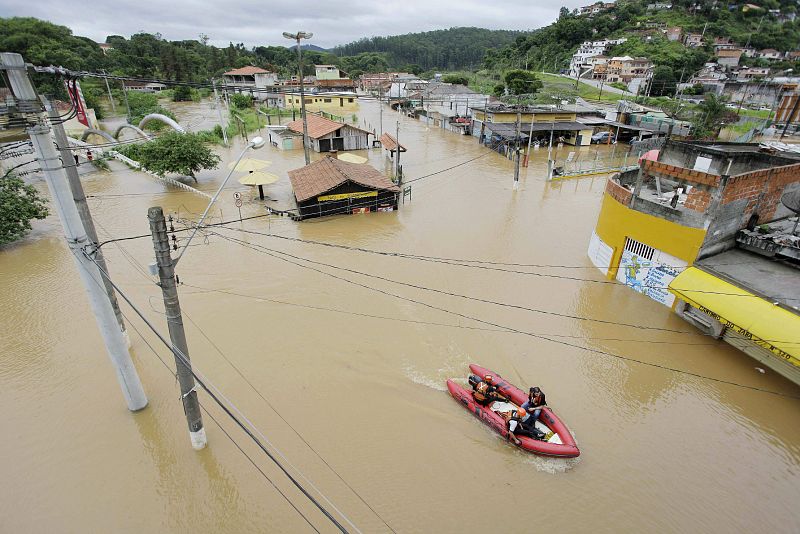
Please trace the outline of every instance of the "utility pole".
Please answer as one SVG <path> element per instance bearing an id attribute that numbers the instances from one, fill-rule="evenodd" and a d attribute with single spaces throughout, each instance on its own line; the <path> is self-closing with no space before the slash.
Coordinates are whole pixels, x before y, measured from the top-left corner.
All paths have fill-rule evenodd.
<path id="1" fill-rule="evenodd" d="M 216 82 L 212 78 L 212 85 L 215 99 L 215 103 L 218 111 L 219 123 L 222 130 L 224 145 L 228 146 L 227 128 L 223 121 L 223 117 L 222 113 L 221 104 L 216 87 Z"/>
<path id="2" fill-rule="evenodd" d="M 380 133 L 380 137 L 382 137 L 383 133 L 382 126 L 383 128 L 383 118 L 382 120 L 383 112 L 383 100 L 382 102 L 383 94 L 383 90 L 381 85 L 380 97 L 379 100 L 380 122 L 380 126 L 379 129 Z"/>
<path id="3" fill-rule="evenodd" d="M 162 290 L 167 321 L 173 351 L 184 410 L 187 419 L 192 447 L 196 450 L 201 450 L 206 446 L 207 440 L 194 381 L 178 296 L 174 269 L 163 211 L 161 207 L 151 207 L 148 211 L 148 217 L 154 248 L 159 277 L 159 284 Z"/>
<path id="4" fill-rule="evenodd" d="M 63 166 L 67 176 L 73 199 L 86 234 L 90 241 L 96 245 L 99 241 L 83 188 L 79 176 L 73 156 L 70 150 L 66 134 L 58 112 L 45 97 L 41 98 L 50 119 L 56 143 L 60 153 Z M 103 277 L 104 286 L 121 331 L 125 335 L 127 335 L 124 320 L 116 296 L 115 290 L 107 278 Z M 106 273 L 110 273 L 100 249 L 96 249 L 95 260 L 99 268 Z"/>
<path id="5" fill-rule="evenodd" d="M 396 143 L 397 145 L 395 167 L 396 165 L 396 174 L 398 182 L 398 186 L 400 186 L 402 182 L 402 179 L 400 167 L 400 159 L 401 147 L 399 141 L 400 121 L 398 120 L 396 124 Z"/>
<path id="6" fill-rule="evenodd" d="M 531 113 L 531 124 L 528 137 L 527 149 L 524 164 L 526 168 L 528 167 L 531 147 L 532 136 L 534 125 L 535 113 Z"/>
<path id="7" fill-rule="evenodd" d="M 517 191 L 519 183 L 520 159 L 520 143 L 521 113 L 519 99 L 516 119 L 515 138 L 515 161 L 514 176 L 513 189 Z"/>
<path id="8" fill-rule="evenodd" d="M 62 224 L 69 249 L 77 265 L 78 271 L 85 288 L 108 353 L 113 365 L 129 410 L 138 411 L 147 406 L 147 399 L 137 373 L 127 349 L 127 344 L 120 330 L 113 310 L 101 281 L 105 275 L 94 261 L 96 249 L 87 236 L 72 196 L 63 165 L 55 148 L 44 112 L 38 112 L 37 124 L 28 130 L 32 145 L 53 199 L 53 204 Z M 24 60 L 20 54 L 3 52 L 0 56 L 0 70 L 4 70 L 14 96 L 18 101 L 37 107 L 41 105 L 28 76 Z"/>
<path id="9" fill-rule="evenodd" d="M 131 115 L 130 108 L 128 100 L 127 89 L 126 85 L 124 80 L 122 80 L 122 84 L 124 99 L 127 111 L 126 121 L 130 123 Z"/>
<path id="10" fill-rule="evenodd" d="M 310 39 L 314 33 L 300 31 L 294 34 L 283 32 L 283 36 L 288 39 L 295 40 L 297 44 L 298 66 L 300 88 L 301 108 L 301 114 L 303 125 L 303 142 L 305 162 L 306 166 L 310 164 L 308 129 L 304 95 L 304 82 L 301 45 L 300 44 L 301 39 Z"/>
<path id="11" fill-rule="evenodd" d="M 112 108 L 112 112 L 116 112 L 114 99 L 113 98 L 108 81 L 108 80 L 107 76 L 104 76 L 105 85 L 106 85 L 110 103 Z M 103 71 L 104 75 L 106 74 L 104 69 Z"/>
<path id="12" fill-rule="evenodd" d="M 794 105 L 792 109 L 786 118 L 784 127 L 781 134 L 780 139 L 783 139 L 793 118 L 795 118 L 800 104 L 800 91 L 795 96 L 795 100 Z"/>

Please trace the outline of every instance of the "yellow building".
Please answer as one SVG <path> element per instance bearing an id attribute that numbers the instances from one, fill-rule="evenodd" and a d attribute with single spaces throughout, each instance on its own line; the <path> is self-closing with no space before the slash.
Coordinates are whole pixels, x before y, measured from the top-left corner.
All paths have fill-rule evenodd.
<path id="1" fill-rule="evenodd" d="M 307 112 L 324 112 L 342 117 L 348 117 L 359 110 L 358 97 L 357 93 L 345 92 L 328 92 L 324 93 L 304 94 L 305 104 Z M 301 110 L 301 98 L 299 92 L 295 93 L 286 93 L 284 96 L 284 108 L 289 109 Z"/>
<path id="2" fill-rule="evenodd" d="M 543 108 L 523 107 L 520 113 L 520 120 L 522 123 L 541 122 L 572 122 L 576 121 L 576 113 L 565 110 L 556 110 L 548 108 Z M 484 109 L 483 107 L 472 107 L 472 116 L 474 120 L 480 122 L 505 123 L 514 123 L 517 119 L 517 108 L 501 106 L 491 106 Z"/>
<path id="3" fill-rule="evenodd" d="M 785 193 L 800 187 L 800 158 L 789 153 L 773 154 L 762 152 L 757 144 L 668 142 L 658 155 L 658 161 L 642 160 L 638 169 L 617 174 L 607 182 L 596 226 L 587 251 L 592 262 L 604 275 L 667 306 L 705 334 L 727 342 L 788 379 L 800 384 L 800 349 L 790 341 L 800 327 L 800 271 L 775 259 L 797 260 L 800 249 L 784 237 L 791 233 L 790 212 L 780 201 Z M 767 222 L 771 232 L 764 237 L 754 228 Z"/>
<path id="4" fill-rule="evenodd" d="M 483 143 L 491 144 L 500 140 L 516 139 L 516 130 L 513 126 L 519 118 L 520 124 L 520 132 L 525 138 L 529 135 L 544 142 L 550 138 L 552 132 L 554 143 L 561 141 L 569 145 L 586 146 L 590 144 L 593 131 L 592 127 L 576 121 L 577 113 L 573 111 L 529 106 L 506 106 L 501 104 L 484 107 L 472 107 L 472 128 L 473 134 L 481 139 Z"/>

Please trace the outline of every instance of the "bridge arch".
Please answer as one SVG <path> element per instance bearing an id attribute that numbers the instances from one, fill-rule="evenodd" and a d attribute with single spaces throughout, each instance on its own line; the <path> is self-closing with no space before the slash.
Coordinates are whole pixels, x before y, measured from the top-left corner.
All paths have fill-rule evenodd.
<path id="1" fill-rule="evenodd" d="M 93 134 L 102 137 L 111 143 L 117 143 L 117 140 L 107 132 L 100 130 L 91 128 L 87 128 L 83 133 L 81 137 L 81 141 L 86 141 L 89 136 Z"/>
<path id="2" fill-rule="evenodd" d="M 136 126 L 127 123 L 118 127 L 113 136 L 116 139 L 118 139 L 120 134 L 123 129 L 127 128 L 132 130 L 138 134 L 146 140 L 150 140 L 152 138 L 140 128 Z"/>
<path id="3" fill-rule="evenodd" d="M 146 115 L 139 123 L 139 128 L 142 129 L 149 122 L 156 120 L 164 123 L 171 127 L 176 131 L 181 133 L 185 133 L 185 130 L 177 122 L 170 118 L 162 114 L 155 113 Z"/>

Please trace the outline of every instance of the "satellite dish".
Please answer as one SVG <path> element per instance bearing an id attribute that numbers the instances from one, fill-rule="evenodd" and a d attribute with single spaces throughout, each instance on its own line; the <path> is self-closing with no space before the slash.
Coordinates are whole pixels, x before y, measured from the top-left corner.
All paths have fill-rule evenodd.
<path id="1" fill-rule="evenodd" d="M 800 190 L 795 190 L 795 191 L 784 193 L 781 198 L 781 203 L 789 209 L 795 213 L 800 214 Z"/>

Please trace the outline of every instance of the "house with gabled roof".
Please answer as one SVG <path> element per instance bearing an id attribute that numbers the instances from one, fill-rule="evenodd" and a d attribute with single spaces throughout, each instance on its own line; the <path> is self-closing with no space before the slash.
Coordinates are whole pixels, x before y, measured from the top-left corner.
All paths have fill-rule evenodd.
<path id="1" fill-rule="evenodd" d="M 313 113 L 307 113 L 306 117 L 309 142 L 308 146 L 317 152 L 325 152 L 345 150 L 359 150 L 369 148 L 368 136 L 372 133 L 357 127 L 334 121 Z M 303 122 L 301 118 L 286 124 L 289 130 L 299 134 L 303 134 Z"/>
<path id="2" fill-rule="evenodd" d="M 329 156 L 298 169 L 288 171 L 294 193 L 300 219 L 337 214 L 352 214 L 379 211 L 389 212 L 397 210 L 399 187 L 390 180 L 385 175 L 369 165 L 346 162 Z"/>

